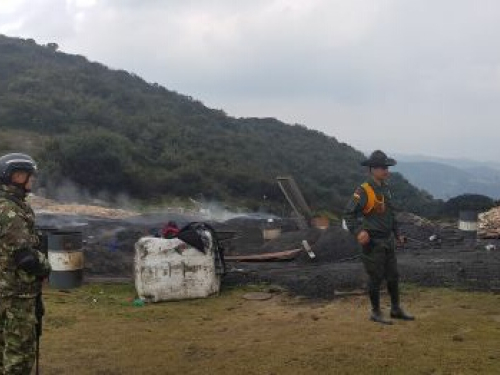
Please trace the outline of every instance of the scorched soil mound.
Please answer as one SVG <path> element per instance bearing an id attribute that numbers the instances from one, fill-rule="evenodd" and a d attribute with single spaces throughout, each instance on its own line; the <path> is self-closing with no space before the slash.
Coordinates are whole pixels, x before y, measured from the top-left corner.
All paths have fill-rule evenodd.
<path id="1" fill-rule="evenodd" d="M 314 298 L 329 299 L 335 297 L 335 291 L 365 288 L 366 277 L 360 260 L 351 260 L 358 255 L 358 246 L 351 235 L 337 226 L 333 226 L 326 230 L 312 229 L 304 231 L 285 231 L 279 239 L 265 243 L 262 238 L 262 223 L 240 223 L 238 225 L 214 224 L 216 229 L 246 233 L 248 226 L 252 227 L 255 242 L 250 246 L 235 249 L 235 251 L 264 252 L 289 250 L 300 247 L 302 240 L 307 239 L 317 257 L 312 260 L 304 251 L 293 261 L 266 263 L 232 263 L 228 264 L 229 272 L 222 282 L 225 286 L 250 284 L 263 282 L 283 286 L 294 294 Z M 453 247 L 433 248 L 429 246 L 406 247 L 398 252 L 399 269 L 402 281 L 428 286 L 454 287 L 490 291 L 500 291 L 500 249 L 499 243 L 491 252 L 485 249 L 486 242 L 469 241 Z M 110 219 L 73 215 L 41 214 L 36 217 L 39 226 L 52 226 L 82 230 L 84 236 L 85 274 L 112 277 L 131 277 L 133 272 L 134 245 L 137 239 L 162 226 L 170 217 L 149 215 L 143 220 L 138 217 L 122 219 Z M 406 225 L 424 240 L 431 231 L 425 227 L 412 227 L 411 223 Z M 184 218 L 186 222 L 195 221 L 190 218 Z"/>

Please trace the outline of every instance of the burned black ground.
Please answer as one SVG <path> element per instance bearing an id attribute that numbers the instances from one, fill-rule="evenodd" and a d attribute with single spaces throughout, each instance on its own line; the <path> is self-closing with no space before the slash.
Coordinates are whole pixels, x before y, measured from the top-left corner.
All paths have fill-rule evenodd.
<path id="1" fill-rule="evenodd" d="M 359 257 L 358 247 L 352 236 L 337 225 L 325 230 L 313 229 L 298 231 L 292 222 L 284 223 L 282 237 L 265 243 L 262 236 L 262 228 L 265 222 L 253 219 L 236 219 L 225 223 L 212 223 L 218 231 L 235 234 L 235 240 L 223 242 L 229 254 L 236 255 L 255 254 L 288 250 L 300 248 L 302 240 L 308 240 L 317 258 L 311 260 L 305 251 L 292 261 L 265 263 L 228 263 L 228 272 L 223 281 L 224 287 L 257 283 L 267 283 L 285 288 L 294 294 L 313 298 L 332 299 L 339 291 L 362 290 L 367 282 Z M 426 286 L 441 286 L 486 291 L 500 291 L 500 250 L 487 251 L 484 246 L 490 242 L 460 239 L 452 227 L 417 221 L 408 216 L 401 224 L 402 232 L 412 240 L 398 250 L 398 259 L 401 281 Z M 103 219 L 62 215 L 38 215 L 38 225 L 78 228 L 84 232 L 85 274 L 89 276 L 131 278 L 133 274 L 134 243 L 142 236 L 156 233 L 166 221 L 174 219 L 181 225 L 197 219 L 189 216 L 156 214 L 130 219 Z M 439 234 L 443 240 L 441 244 L 429 241 L 429 236 Z"/>

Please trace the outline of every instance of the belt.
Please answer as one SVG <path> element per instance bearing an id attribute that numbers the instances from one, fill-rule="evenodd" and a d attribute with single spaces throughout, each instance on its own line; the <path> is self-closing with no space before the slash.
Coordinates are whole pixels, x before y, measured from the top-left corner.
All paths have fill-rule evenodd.
<path id="1" fill-rule="evenodd" d="M 392 234 L 393 233 L 389 233 L 374 231 L 368 231 L 370 238 L 375 239 L 387 239 L 391 238 Z"/>

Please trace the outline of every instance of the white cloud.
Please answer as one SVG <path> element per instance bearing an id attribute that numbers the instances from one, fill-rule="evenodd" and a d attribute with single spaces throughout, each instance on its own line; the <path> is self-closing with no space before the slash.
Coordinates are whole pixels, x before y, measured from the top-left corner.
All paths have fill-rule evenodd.
<path id="1" fill-rule="evenodd" d="M 74 6 L 78 8 L 86 8 L 95 6 L 97 4 L 97 0 L 66 0 L 66 3 L 71 6 Z"/>
<path id="2" fill-rule="evenodd" d="M 0 3 L 0 14 L 11 13 L 13 13 L 19 6 L 19 1 L 13 0 L 1 0 Z"/>
<path id="3" fill-rule="evenodd" d="M 390 150 L 451 156 L 459 155 L 480 158 L 499 158 L 500 152 L 492 140 L 500 136 L 496 121 L 500 116 L 500 50 L 497 36 L 500 32 L 500 3 L 494 0 L 471 2 L 467 0 L 414 1 L 402 0 L 173 0 L 169 1 L 151 0 L 19 0 L 0 3 L 0 32 L 34 38 L 41 43 L 55 41 L 66 51 L 82 54 L 116 68 L 124 68 L 165 86 L 200 99 L 209 105 L 239 116 L 274 116 L 324 131 L 365 150 L 380 147 Z M 484 144 L 479 154 L 476 150 L 479 144 Z"/>

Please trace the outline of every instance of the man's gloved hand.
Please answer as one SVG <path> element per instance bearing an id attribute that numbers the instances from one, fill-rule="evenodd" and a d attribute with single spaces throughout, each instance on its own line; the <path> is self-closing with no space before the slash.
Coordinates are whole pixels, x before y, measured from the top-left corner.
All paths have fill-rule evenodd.
<path id="1" fill-rule="evenodd" d="M 38 257 L 37 250 L 29 248 L 24 248 L 26 249 L 21 249 L 15 252 L 14 257 L 14 262 L 17 268 L 24 271 L 29 274 L 36 276 L 45 276 L 45 269 L 40 261 Z"/>

